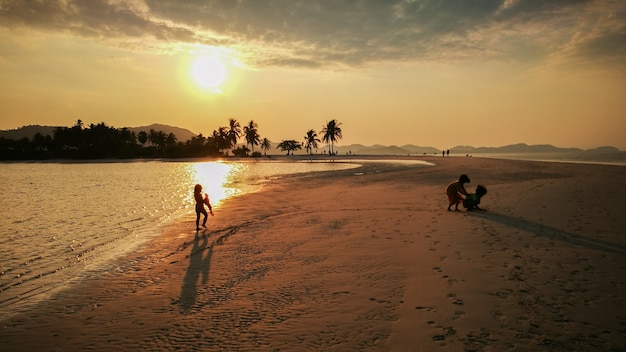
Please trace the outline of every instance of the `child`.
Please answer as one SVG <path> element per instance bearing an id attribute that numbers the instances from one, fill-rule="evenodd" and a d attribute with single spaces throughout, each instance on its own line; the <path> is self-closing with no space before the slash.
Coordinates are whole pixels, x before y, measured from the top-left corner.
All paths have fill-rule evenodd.
<path id="1" fill-rule="evenodd" d="M 465 199 L 463 202 L 463 206 L 469 211 L 471 211 L 474 209 L 479 210 L 483 210 L 485 209 L 481 209 L 478 205 L 480 202 L 481 197 L 487 194 L 487 190 L 484 186 L 478 185 L 476 189 L 476 193 L 469 194 Z"/>
<path id="2" fill-rule="evenodd" d="M 200 214 L 203 214 L 204 216 L 202 227 L 206 228 L 206 224 L 208 215 L 204 207 L 205 203 L 209 208 L 211 215 L 213 215 L 212 209 L 208 197 L 207 193 L 203 199 L 202 194 L 202 186 L 199 184 L 197 184 L 194 189 L 194 198 L 196 202 L 196 230 L 198 231 L 202 229 L 199 226 Z"/>
<path id="3" fill-rule="evenodd" d="M 461 194 L 467 196 L 468 194 L 464 187 L 464 183 L 470 183 L 470 178 L 464 174 L 460 176 L 458 181 L 453 182 L 447 186 L 446 192 L 449 200 L 449 205 L 447 210 L 451 211 L 450 207 L 454 204 L 455 206 L 455 211 L 458 211 L 458 204 L 464 200 Z"/>

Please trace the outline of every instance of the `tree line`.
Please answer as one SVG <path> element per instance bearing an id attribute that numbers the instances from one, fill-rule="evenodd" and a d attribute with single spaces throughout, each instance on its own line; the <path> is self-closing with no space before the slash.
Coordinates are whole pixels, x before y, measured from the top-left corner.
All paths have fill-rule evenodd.
<path id="1" fill-rule="evenodd" d="M 136 133 L 126 128 L 115 128 L 108 126 L 103 122 L 86 126 L 79 120 L 72 127 L 56 127 L 51 135 L 35 134 L 32 139 L 24 138 L 17 140 L 0 137 L 0 160 L 87 159 L 98 159 L 115 158 L 122 159 L 145 158 L 168 158 L 213 157 L 228 156 L 230 151 L 234 156 L 260 156 L 261 152 L 255 150 L 256 145 L 266 154 L 272 147 L 272 143 L 266 138 L 261 138 L 258 129 L 258 124 L 252 120 L 242 127 L 236 119 L 230 118 L 228 126 L 220 127 L 207 136 L 200 134 L 184 142 L 178 141 L 174 134 L 152 129 Z M 322 140 L 319 139 L 316 131 L 312 129 L 307 131 L 302 142 L 295 140 L 284 140 L 278 143 L 276 148 L 288 154 L 303 148 L 310 154 L 319 147 L 319 143 L 323 140 L 329 147 L 328 154 L 335 154 L 334 143 L 342 138 L 341 124 L 334 119 L 321 128 Z M 245 141 L 245 145 L 237 145 L 240 140 Z"/>

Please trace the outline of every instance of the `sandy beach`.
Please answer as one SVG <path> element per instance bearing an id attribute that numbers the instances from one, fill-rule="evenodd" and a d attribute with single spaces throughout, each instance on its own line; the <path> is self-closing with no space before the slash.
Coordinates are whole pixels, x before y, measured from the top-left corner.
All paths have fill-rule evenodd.
<path id="1" fill-rule="evenodd" d="M 102 277 L 77 284 L 28 313 L 3 318 L 0 331 L 0 351 L 606 351 L 626 351 L 626 215 L 621 181 L 626 178 L 626 167 L 454 157 L 424 157 L 435 166 L 416 167 L 369 164 L 362 169 L 294 176 L 278 180 L 261 192 L 235 198 L 216 208 L 208 230 L 195 233 L 195 213 L 168 228 L 153 242 L 119 261 L 119 266 Z M 481 205 L 487 212 L 447 212 L 446 185 L 463 173 L 470 175 L 469 192 L 481 183 L 489 189 Z"/>

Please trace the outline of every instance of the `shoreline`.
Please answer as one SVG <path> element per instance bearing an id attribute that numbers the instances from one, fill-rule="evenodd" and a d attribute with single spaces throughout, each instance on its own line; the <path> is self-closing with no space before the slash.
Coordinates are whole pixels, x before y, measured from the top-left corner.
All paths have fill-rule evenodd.
<path id="1" fill-rule="evenodd" d="M 70 164 L 93 163 L 124 163 L 147 162 L 212 162 L 216 161 L 239 162 L 262 162 L 266 161 L 289 162 L 315 161 L 324 162 L 352 162 L 360 160 L 421 160 L 428 161 L 452 158 L 468 158 L 541 162 L 552 163 L 566 163 L 589 165 L 599 165 L 626 166 L 626 160 L 599 160 L 570 158 L 562 159 L 547 158 L 546 155 L 557 155 L 564 156 L 568 153 L 540 153 L 521 153 L 527 157 L 517 157 L 520 153 L 496 153 L 494 157 L 487 153 L 480 153 L 469 155 L 452 155 L 443 157 L 439 154 L 418 154 L 396 155 L 347 155 L 343 154 L 330 156 L 325 154 L 301 154 L 293 155 L 275 154 L 252 157 L 225 156 L 211 157 L 169 158 L 160 158 L 110 159 L 53 159 L 31 160 L 1 160 L 0 163 L 51 163 Z"/>
<path id="2" fill-rule="evenodd" d="M 621 293 L 626 286 L 626 244 L 622 203 L 625 191 L 615 192 L 614 182 L 626 175 L 626 169 L 619 166 L 550 163 L 518 160 L 433 156 L 430 167 L 391 167 L 375 163 L 360 168 L 327 173 L 290 176 L 267 185 L 262 191 L 226 201 L 209 220 L 209 230 L 195 235 L 192 215 L 167 226 L 160 236 L 119 262 L 119 266 L 101 277 L 81 283 L 30 312 L 1 322 L 0 339 L 8 351 L 30 349 L 148 350 L 331 350 L 512 350 L 597 350 L 626 348 L 626 303 Z M 470 175 L 469 191 L 481 183 L 490 190 L 481 204 L 488 212 L 448 212 L 444 189 L 462 172 Z"/>

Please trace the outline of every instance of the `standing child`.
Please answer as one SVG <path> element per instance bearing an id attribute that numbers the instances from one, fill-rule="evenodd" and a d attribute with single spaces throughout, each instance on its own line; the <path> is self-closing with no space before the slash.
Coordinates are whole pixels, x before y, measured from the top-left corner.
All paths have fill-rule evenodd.
<path id="1" fill-rule="evenodd" d="M 467 196 L 468 194 L 464 187 L 464 183 L 470 183 L 470 180 L 468 176 L 464 174 L 462 174 L 457 181 L 453 182 L 447 186 L 446 193 L 448 197 L 449 201 L 449 205 L 447 209 L 449 211 L 451 211 L 450 207 L 454 204 L 455 206 L 455 211 L 458 211 L 458 204 L 463 202 L 464 198 L 461 196 L 463 195 Z"/>
<path id="2" fill-rule="evenodd" d="M 468 195 L 463 202 L 463 206 L 469 211 L 471 211 L 474 209 L 479 210 L 483 210 L 485 209 L 481 209 L 478 205 L 480 203 L 481 197 L 487 194 L 487 190 L 484 186 L 478 185 L 476 189 L 476 193 L 473 193 Z"/>
<path id="3" fill-rule="evenodd" d="M 200 215 L 203 214 L 204 218 L 202 225 L 203 228 L 206 228 L 206 224 L 208 215 L 206 210 L 204 207 L 205 203 L 208 207 L 211 214 L 213 216 L 212 207 L 208 199 L 208 195 L 207 193 L 203 199 L 202 194 L 202 186 L 199 184 L 197 184 L 194 189 L 194 198 L 196 202 L 196 230 L 198 231 L 202 229 L 199 226 Z"/>

